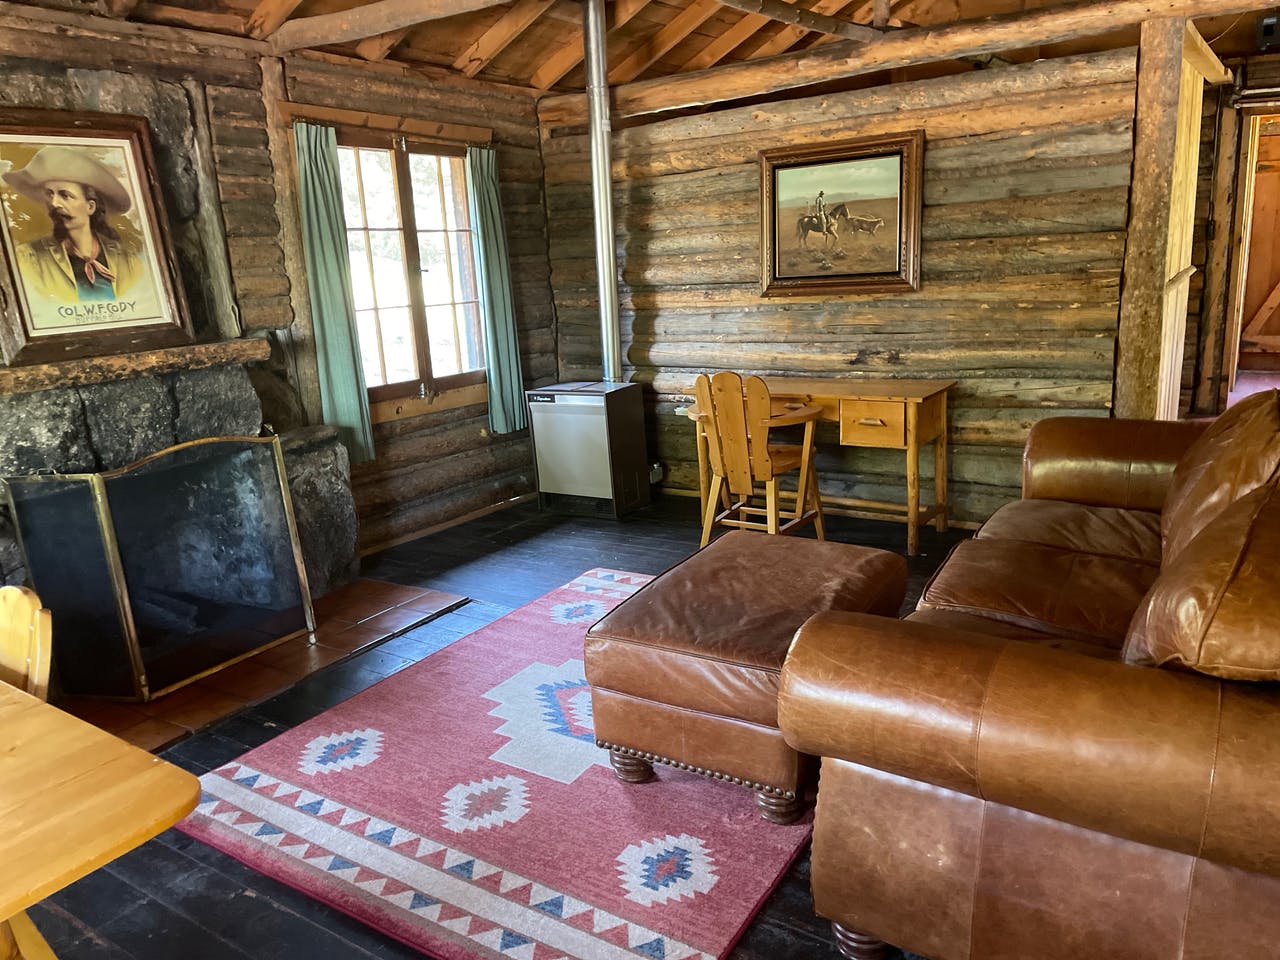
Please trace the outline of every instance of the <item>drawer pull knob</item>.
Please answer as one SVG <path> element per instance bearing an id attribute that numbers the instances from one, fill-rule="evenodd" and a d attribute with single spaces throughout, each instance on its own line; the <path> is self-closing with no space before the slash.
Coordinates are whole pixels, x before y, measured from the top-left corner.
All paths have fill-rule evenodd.
<path id="1" fill-rule="evenodd" d="M 861 426 L 869 426 L 880 427 L 887 426 L 884 419 L 872 417 L 862 417 L 856 423 Z"/>

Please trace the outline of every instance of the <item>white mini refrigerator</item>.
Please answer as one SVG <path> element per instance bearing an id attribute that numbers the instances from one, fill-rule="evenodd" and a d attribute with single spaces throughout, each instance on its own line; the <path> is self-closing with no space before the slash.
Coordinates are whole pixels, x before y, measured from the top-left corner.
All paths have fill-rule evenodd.
<path id="1" fill-rule="evenodd" d="M 526 391 L 535 455 L 540 505 L 575 512 L 601 513 L 611 511 L 615 517 L 649 503 L 650 494 L 641 388 L 639 384 L 604 382 L 572 382 Z"/>

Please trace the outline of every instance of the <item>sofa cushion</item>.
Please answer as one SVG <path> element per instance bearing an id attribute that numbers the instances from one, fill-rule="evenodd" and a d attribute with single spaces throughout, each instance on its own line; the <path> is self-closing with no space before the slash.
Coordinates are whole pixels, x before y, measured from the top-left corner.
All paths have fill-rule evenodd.
<path id="1" fill-rule="evenodd" d="M 1047 633 L 1094 643 L 1117 652 L 1122 646 L 1130 620 L 1160 569 L 1138 561 L 1082 553 L 1016 540 L 976 539 L 960 542 L 924 589 L 917 609 L 951 610 L 999 620 Z"/>
<path id="2" fill-rule="evenodd" d="M 1210 521 L 1235 501 L 1273 479 L 1280 467 L 1280 391 L 1270 390 L 1249 397 L 1229 408 L 1201 435 L 1175 467 L 1162 513 L 1163 564 L 1171 563 Z"/>
<path id="3" fill-rule="evenodd" d="M 903 620 L 936 628 L 979 634 L 995 638 L 1014 640 L 1087 656 L 1114 660 L 1118 658 L 1119 651 L 1113 647 L 1101 646 L 1096 643 L 1047 633 L 1006 621 L 955 610 L 933 609 L 919 609 L 907 615 Z"/>
<path id="4" fill-rule="evenodd" d="M 1161 514 L 1147 511 L 1096 506 L 1057 500 L 1023 499 L 1000 507 L 975 535 L 981 539 L 1021 540 L 1079 552 L 1118 557 L 1158 565 L 1161 560 Z"/>
<path id="5" fill-rule="evenodd" d="M 1271 484 L 1243 497 L 1214 519 L 1161 573 L 1134 617 L 1122 654 L 1128 663 L 1180 666 L 1227 679 L 1280 680 L 1280 591 L 1277 587 L 1275 559 L 1280 556 L 1280 485 Z"/>

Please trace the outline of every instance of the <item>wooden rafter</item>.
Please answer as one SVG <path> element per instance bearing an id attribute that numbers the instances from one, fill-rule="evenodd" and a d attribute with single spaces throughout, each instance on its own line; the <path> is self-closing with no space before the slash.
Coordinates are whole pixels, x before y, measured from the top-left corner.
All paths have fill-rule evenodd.
<path id="1" fill-rule="evenodd" d="M 142 2 L 132 12 L 139 20 L 151 24 L 161 24 L 216 33 L 239 35 L 245 33 L 246 21 L 242 15 L 231 13 L 214 13 L 157 3 Z"/>
<path id="2" fill-rule="evenodd" d="M 776 21 L 763 14 L 749 13 L 736 22 L 683 64 L 678 72 L 685 72 L 706 69 L 718 63 L 765 27 Z M 821 0 L 812 7 L 813 13 L 826 14 L 836 13 L 848 4 L 849 0 Z M 797 39 L 805 31 L 797 31 Z"/>
<path id="3" fill-rule="evenodd" d="M 786 52 L 808 33 L 807 29 L 797 26 L 786 26 L 774 36 L 764 41 L 751 52 L 750 59 L 757 59 L 775 56 Z M 838 13 L 849 5 L 849 0 L 822 0 L 813 7 L 815 13 L 833 14 Z M 865 17 L 866 11 L 860 8 L 858 12 Z M 824 37 L 820 39 L 833 41 L 834 38 Z"/>
<path id="4" fill-rule="evenodd" d="M 719 0 L 722 4 L 744 12 L 764 14 L 773 20 L 802 28 L 807 31 L 823 33 L 858 42 L 870 42 L 881 37 L 881 31 L 849 21 L 820 14 L 783 0 Z"/>
<path id="5" fill-rule="evenodd" d="M 537 89 L 548 89 L 582 62 L 584 54 L 583 47 L 583 33 L 579 28 L 571 40 L 544 61 L 531 77 L 530 84 Z M 616 29 L 626 24 L 648 5 L 649 0 L 616 0 L 612 9 L 612 19 L 609 24 L 609 30 Z"/>
<path id="6" fill-rule="evenodd" d="M 886 25 L 896 27 L 914 27 L 920 24 L 905 23 L 899 18 L 900 14 L 913 4 L 916 0 L 890 0 Z M 864 0 L 847 19 L 861 21 L 869 16 L 874 17 L 874 7 L 882 0 Z M 828 35 L 818 36 L 808 47 L 812 48 L 838 41 L 838 38 Z"/>
<path id="7" fill-rule="evenodd" d="M 361 40 L 355 48 L 355 52 L 358 57 L 368 61 L 381 61 L 386 59 L 389 54 L 411 31 L 413 27 L 405 27 L 391 31 Z"/>
<path id="8" fill-rule="evenodd" d="M 1266 8 L 1266 0 L 1107 0 L 1066 5 L 929 27 L 905 29 L 886 34 L 872 43 L 858 44 L 842 41 L 819 49 L 723 65 L 718 68 L 630 83 L 613 90 L 615 118 L 634 117 L 783 91 L 896 67 L 905 67 L 1072 40 L 1131 27 L 1153 17 L 1228 16 Z M 538 114 L 548 126 L 560 126 L 585 122 L 586 104 L 582 95 L 562 95 L 542 99 Z"/>
<path id="9" fill-rule="evenodd" d="M 882 29 L 888 25 L 891 14 L 891 0 L 874 0 L 873 7 L 873 17 L 872 22 L 874 27 Z"/>
<path id="10" fill-rule="evenodd" d="M 474 77 L 511 43 L 533 24 L 556 0 L 519 0 L 508 11 L 461 54 L 452 65 L 468 77 Z"/>
<path id="11" fill-rule="evenodd" d="M 292 20 L 282 25 L 270 38 L 273 51 L 280 54 L 299 49 L 361 40 L 399 29 L 500 5 L 499 0 L 378 0 L 372 3 L 344 11 Z M 281 0 L 264 0 L 264 3 L 277 3 Z"/>
<path id="12" fill-rule="evenodd" d="M 1270 292 L 1248 323 L 1243 328 L 1242 335 L 1250 338 L 1260 333 L 1273 314 L 1280 305 L 1280 284 L 1277 284 Z"/>
<path id="13" fill-rule="evenodd" d="M 246 24 L 248 34 L 257 39 L 264 39 L 275 33 L 291 15 L 300 4 L 302 0 L 261 0 L 247 19 Z"/>
<path id="14" fill-rule="evenodd" d="M 613 84 L 628 83 L 683 40 L 719 10 L 719 0 L 693 0 L 687 7 L 608 72 L 608 83 Z"/>

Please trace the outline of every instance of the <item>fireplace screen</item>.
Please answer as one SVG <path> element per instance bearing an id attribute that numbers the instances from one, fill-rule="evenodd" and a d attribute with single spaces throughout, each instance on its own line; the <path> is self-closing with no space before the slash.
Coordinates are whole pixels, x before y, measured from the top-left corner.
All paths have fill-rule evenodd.
<path id="1" fill-rule="evenodd" d="M 267 647 L 315 629 L 279 442 L 274 438 L 230 438 L 200 440 L 173 447 L 119 470 L 100 474 L 38 475 L 7 479 L 8 496 L 33 586 L 54 617 L 54 667 L 63 692 L 147 700 Z"/>

